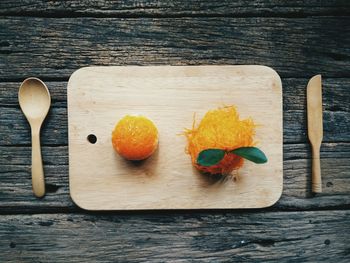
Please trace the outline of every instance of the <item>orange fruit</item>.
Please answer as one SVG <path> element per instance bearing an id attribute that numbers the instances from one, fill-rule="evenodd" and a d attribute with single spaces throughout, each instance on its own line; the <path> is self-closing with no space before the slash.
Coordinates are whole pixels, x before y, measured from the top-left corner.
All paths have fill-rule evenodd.
<path id="1" fill-rule="evenodd" d="M 208 111 L 200 122 L 197 128 L 194 120 L 192 129 L 186 129 L 185 133 L 188 142 L 186 151 L 191 157 L 193 165 L 201 172 L 212 174 L 228 174 L 242 166 L 244 161 L 243 158 L 232 153 L 227 153 L 219 163 L 211 166 L 202 166 L 197 163 L 197 159 L 200 152 L 207 149 L 221 149 L 226 151 L 230 151 L 242 147 L 250 147 L 255 144 L 253 138 L 255 134 L 255 128 L 256 126 L 250 118 L 241 121 L 235 106 L 227 106 L 217 109 Z"/>
<path id="2" fill-rule="evenodd" d="M 148 158 L 156 149 L 158 145 L 158 131 L 156 127 L 152 121 L 147 118 L 143 116 L 137 116 L 125 115 L 116 125 L 112 133 L 112 141 L 113 147 L 120 155 L 129 160 L 142 160 Z"/>

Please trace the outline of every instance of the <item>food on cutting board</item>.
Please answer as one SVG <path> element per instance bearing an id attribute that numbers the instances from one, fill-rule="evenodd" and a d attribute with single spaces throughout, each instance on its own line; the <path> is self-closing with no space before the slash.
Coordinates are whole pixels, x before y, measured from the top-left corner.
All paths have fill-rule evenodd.
<path id="1" fill-rule="evenodd" d="M 120 155 L 126 159 L 131 160 L 142 160 L 147 158 L 151 156 L 157 148 L 158 144 L 158 132 L 157 128 L 153 122 L 149 119 L 143 116 L 125 115 L 116 125 L 112 133 L 112 141 L 113 147 Z"/>
<path id="2" fill-rule="evenodd" d="M 255 130 L 256 126 L 251 118 L 240 120 L 239 115 L 235 106 L 231 105 L 208 111 L 197 127 L 194 119 L 192 129 L 186 129 L 185 133 L 188 142 L 186 151 L 191 157 L 193 165 L 201 172 L 211 174 L 219 174 L 226 175 L 242 167 L 245 158 L 246 159 L 256 163 L 266 163 L 267 159 L 264 153 L 255 146 L 256 142 L 254 140 Z"/>

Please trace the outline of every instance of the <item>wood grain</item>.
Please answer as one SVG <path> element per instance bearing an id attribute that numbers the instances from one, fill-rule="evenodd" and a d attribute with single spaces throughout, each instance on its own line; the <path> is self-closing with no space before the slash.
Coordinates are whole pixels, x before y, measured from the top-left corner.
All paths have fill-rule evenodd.
<path id="1" fill-rule="evenodd" d="M 230 17 L 190 18 L 93 18 L 89 17 L 79 18 L 44 18 L 22 17 L 0 17 L 0 64 L 1 80 L 16 80 L 29 76 L 36 76 L 42 78 L 68 78 L 76 69 L 91 65 L 160 65 L 259 64 L 272 67 L 283 77 L 309 77 L 316 74 L 321 74 L 327 77 L 350 77 L 348 67 L 350 56 L 350 30 L 343 30 L 340 35 L 335 28 L 347 28 L 350 22 L 350 17 L 309 17 L 296 19 L 286 18 L 254 17 L 234 18 Z"/>
<path id="2" fill-rule="evenodd" d="M 115 262 L 162 262 L 166 261 L 175 262 L 272 262 L 304 262 L 308 261 L 331 262 L 336 258 L 338 262 L 347 262 L 350 256 L 349 237 L 350 239 L 350 211 L 316 211 L 314 212 L 295 212 L 235 213 L 229 212 L 217 214 L 194 213 L 166 214 L 138 213 L 133 215 L 113 214 L 102 215 L 56 214 L 24 215 L 6 215 L 0 217 L 0 252 L 3 261 L 28 262 L 44 262 L 53 260 L 57 262 L 81 262 L 84 252 L 84 261 Z"/>
<path id="3" fill-rule="evenodd" d="M 178 0 L 170 1 L 146 0 L 130 1 L 126 0 L 120 1 L 104 1 L 100 0 L 88 1 L 70 0 L 66 1 L 51 0 L 47 1 L 39 0 L 22 0 L 18 1 L 2 0 L 0 3 L 0 15 L 9 14 L 13 15 L 58 16 L 132 16 L 183 16 L 214 15 L 218 16 L 239 15 L 272 16 L 278 15 L 291 16 L 320 15 L 339 14 L 349 14 L 350 3 L 345 0 L 332 0 L 326 1 L 310 0 L 306 2 L 301 0 L 286 2 L 275 0 L 266 1 L 258 0 L 253 2 L 248 0 L 233 1 L 223 0 L 219 2 L 207 0 L 195 1 Z"/>
<path id="4" fill-rule="evenodd" d="M 241 65 L 243 66 L 208 66 L 90 67 L 82 68 L 71 75 L 68 85 L 69 161 L 69 180 L 71 197 L 77 205 L 88 210 L 191 209 L 226 208 L 258 208 L 271 206 L 281 197 L 283 181 L 282 154 L 282 89 L 280 77 L 273 69 L 263 66 Z M 258 165 L 247 161 L 235 177 L 215 178 L 201 175 L 193 167 L 189 156 L 185 154 L 186 138 L 180 135 L 186 127 L 192 127 L 194 112 L 200 120 L 208 110 L 232 104 L 236 106 L 242 119 L 250 117 L 259 125 L 254 139 L 269 158 L 266 165 Z M 111 146 L 111 133 L 118 120 L 128 114 L 142 114 L 153 120 L 159 132 L 159 146 L 155 154 L 143 162 L 136 165 L 122 159 Z M 86 139 L 89 134 L 97 135 L 97 142 L 93 145 Z"/>
<path id="5" fill-rule="evenodd" d="M 319 195 L 313 196 L 311 192 L 311 156 L 309 144 L 290 144 L 284 145 L 284 184 L 282 197 L 272 209 L 291 210 L 346 208 L 350 208 L 350 143 L 324 143 L 321 149 L 321 168 L 323 172 L 323 194 Z M 68 150 L 67 146 L 43 147 L 43 156 L 47 194 L 41 201 L 32 196 L 30 170 L 30 147 L 6 147 L 0 147 L 0 174 L 1 178 L 0 191 L 0 211 L 3 213 L 13 213 L 53 211 L 77 211 L 77 207 L 72 202 L 69 195 L 68 178 Z"/>
<path id="6" fill-rule="evenodd" d="M 324 142 L 350 142 L 350 94 L 348 91 L 350 87 L 350 79 L 324 79 L 323 84 L 324 126 Z M 285 143 L 299 143 L 308 142 L 306 124 L 306 87 L 308 79 L 300 79 L 289 78 L 282 79 L 283 89 L 283 120 L 284 124 L 283 137 Z M 0 82 L 0 145 L 30 145 L 30 133 L 29 126 L 26 121 L 18 106 L 17 94 L 20 82 Z M 42 145 L 68 145 L 68 140 L 67 136 L 68 132 L 66 102 L 67 86 L 67 82 L 48 82 L 47 84 L 52 96 L 52 108 L 42 130 Z"/>
<path id="7" fill-rule="evenodd" d="M 2 117 L 0 123 L 1 144 L 4 145 L 3 137 L 8 147 L 0 147 L 0 162 L 1 180 L 6 184 L 0 184 L 0 206 L 0 211 L 4 212 L 39 211 L 76 210 L 69 197 L 68 180 L 68 150 L 66 146 L 58 146 L 67 143 L 66 82 L 46 82 L 52 95 L 54 107 L 46 125 L 43 138 L 45 145 L 51 145 L 55 147 L 44 147 L 43 156 L 47 180 L 47 188 L 51 191 L 40 203 L 31 196 L 30 179 L 30 148 L 25 146 L 15 147 L 10 145 L 29 145 L 29 127 L 16 105 L 19 82 L 11 82 L 9 83 L 0 83 L 0 104 L 6 106 L 0 110 Z M 349 206 L 349 195 L 350 183 L 349 168 L 350 151 L 347 143 L 337 143 L 333 142 L 323 144 L 321 149 L 322 169 L 325 175 L 323 185 L 324 195 L 311 198 L 310 183 L 311 156 L 308 144 L 294 144 L 302 139 L 306 142 L 305 118 L 306 88 L 307 79 L 283 79 L 284 111 L 284 140 L 288 142 L 284 147 L 284 191 L 281 199 L 273 208 L 278 209 L 325 209 Z M 324 101 L 323 102 L 327 117 L 324 124 L 328 140 L 349 142 L 349 116 L 350 108 L 349 79 L 324 79 L 323 84 Z M 9 109 L 6 119 L 2 118 Z"/>
<path id="8" fill-rule="evenodd" d="M 324 262 L 349 262 L 349 213 L 350 204 L 349 159 L 350 126 L 349 59 L 349 0 L 280 1 L 276 0 L 241 1 L 171 1 L 139 0 L 135 1 L 69 0 L 65 1 L 1 0 L 0 8 L 0 79 L 9 83 L 0 82 L 0 214 L 20 214 L 0 217 L 0 261 L 31 262 L 35 261 L 82 262 L 81 254 L 89 261 L 156 261 L 239 262 L 243 261 L 264 262 L 268 261 L 289 262 L 311 261 Z M 73 205 L 68 194 L 68 153 L 67 144 L 66 82 L 73 71 L 85 65 L 176 64 L 266 64 L 275 68 L 285 77 L 298 77 L 284 79 L 284 191 L 282 198 L 272 209 L 279 210 L 305 210 L 344 209 L 337 211 L 264 213 L 253 212 L 233 213 L 228 211 L 193 213 L 133 214 L 81 215 L 82 211 Z M 31 196 L 29 134 L 15 101 L 20 81 L 32 75 L 59 82 L 51 82 L 54 111 L 46 124 L 43 154 L 47 176 L 46 188 L 49 194 L 40 202 Z M 310 189 L 310 148 L 306 141 L 305 86 L 309 77 L 320 73 L 324 74 L 324 94 L 325 142 L 321 149 L 324 194 L 312 196 Z M 25 215 L 46 212 L 55 214 Z M 57 212 L 73 212 L 62 215 Z M 10 14 L 17 17 L 3 17 Z"/>
<path id="9" fill-rule="evenodd" d="M 323 100 L 324 110 L 334 112 L 350 112 L 350 93 L 348 92 L 350 88 L 350 78 L 324 78 L 322 83 L 323 87 Z M 306 88 L 309 78 L 282 78 L 282 85 L 284 101 L 283 108 L 284 106 L 284 111 L 301 111 L 306 109 Z M 21 82 L 0 82 L 0 106 L 13 107 L 18 107 L 18 102 L 17 94 Z M 63 81 L 45 81 L 50 91 L 53 107 L 66 107 L 67 96 L 67 84 L 68 78 Z M 342 135 L 339 133 L 338 137 Z M 327 133 L 331 132 L 330 129 Z M 333 141 L 336 138 L 332 138 Z"/>
<path id="10" fill-rule="evenodd" d="M 30 145 L 30 127 L 22 113 L 19 107 L 0 107 L 0 115 L 1 119 L 0 126 L 0 145 Z M 46 119 L 43 124 L 42 131 L 41 141 L 42 145 L 67 145 L 68 141 L 67 110 L 66 106 L 64 107 L 55 107 L 51 108 Z"/>
<path id="11" fill-rule="evenodd" d="M 277 209 L 324 209 L 350 206 L 349 195 L 350 184 L 349 179 L 349 148 L 345 142 L 350 142 L 350 95 L 348 91 L 350 86 L 350 79 L 344 78 L 327 78 L 323 80 L 324 129 L 327 143 L 323 144 L 321 149 L 322 169 L 326 177 L 323 184 L 324 194 L 311 198 L 310 186 L 311 156 L 308 144 L 295 144 L 302 142 L 307 142 L 306 127 L 306 86 L 308 79 L 285 78 L 281 80 L 283 84 L 284 116 L 284 142 L 289 143 L 284 146 L 284 191 L 281 200 L 273 207 Z M 46 81 L 51 93 L 53 105 L 43 131 L 43 145 L 53 145 L 43 149 L 43 155 L 46 174 L 48 180 L 46 188 L 52 191 L 40 202 L 31 197 L 30 178 L 30 159 L 29 136 L 29 126 L 18 108 L 17 95 L 20 82 L 0 82 L 0 144 L 11 147 L 1 147 L 0 169 L 2 182 L 6 179 L 7 184 L 1 184 L 0 211 L 8 213 L 42 211 L 57 211 L 76 210 L 69 197 L 68 180 L 68 150 L 66 146 L 68 141 L 67 137 L 66 82 Z M 23 145 L 15 148 L 11 145 Z"/>

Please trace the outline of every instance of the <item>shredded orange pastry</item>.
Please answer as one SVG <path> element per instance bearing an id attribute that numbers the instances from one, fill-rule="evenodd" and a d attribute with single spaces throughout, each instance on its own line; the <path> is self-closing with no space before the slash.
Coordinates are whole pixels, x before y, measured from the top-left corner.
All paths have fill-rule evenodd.
<path id="1" fill-rule="evenodd" d="M 223 159 L 218 164 L 210 166 L 202 166 L 197 163 L 198 154 L 202 151 L 208 149 L 222 149 L 228 151 L 241 147 L 249 147 L 255 144 L 253 140 L 255 133 L 255 126 L 256 126 L 251 118 L 240 120 L 235 106 L 227 106 L 217 109 L 208 111 L 200 122 L 197 128 L 195 125 L 195 120 L 194 120 L 192 129 L 186 129 L 185 134 L 188 140 L 186 151 L 191 157 L 193 165 L 202 172 L 212 174 L 228 174 L 242 166 L 244 161 L 243 158 L 232 153 L 227 153 Z"/>
<path id="2" fill-rule="evenodd" d="M 114 148 L 120 155 L 129 160 L 142 160 L 148 158 L 156 150 L 158 143 L 158 131 L 156 127 L 152 121 L 145 117 L 141 116 L 133 116 L 127 115 L 119 121 L 115 127 L 112 133 L 112 143 Z"/>

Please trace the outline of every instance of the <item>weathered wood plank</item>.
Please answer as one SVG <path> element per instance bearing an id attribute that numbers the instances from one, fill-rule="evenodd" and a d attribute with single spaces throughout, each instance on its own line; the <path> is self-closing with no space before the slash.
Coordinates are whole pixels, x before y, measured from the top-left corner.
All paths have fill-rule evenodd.
<path id="1" fill-rule="evenodd" d="M 0 165 L 26 165 L 30 164 L 31 160 L 30 156 L 31 148 L 30 146 L 0 146 Z M 321 158 L 338 159 L 346 159 L 350 158 L 350 143 L 322 143 L 321 148 Z M 47 157 L 44 163 L 48 165 L 64 165 L 68 164 L 68 146 L 43 146 L 43 155 Z M 307 159 L 311 158 L 311 153 L 309 148 L 309 144 L 286 144 L 282 147 L 284 147 L 284 157 L 283 155 L 285 161 L 301 159 Z"/>
<path id="2" fill-rule="evenodd" d="M 29 124 L 18 106 L 17 108 L 0 107 L 0 136 L 0 145 L 27 145 L 31 143 L 30 128 Z M 54 107 L 50 109 L 50 110 L 42 127 L 41 140 L 43 145 L 67 145 L 68 141 L 67 137 L 68 133 L 67 107 Z"/>
<path id="3" fill-rule="evenodd" d="M 0 145 L 30 145 L 30 127 L 22 113 L 18 107 L 14 108 L 0 107 L 1 114 L 0 129 Z M 42 132 L 42 145 L 67 145 L 68 141 L 67 137 L 68 135 L 67 109 L 62 107 L 53 107 L 50 111 L 46 120 L 43 125 Z M 337 142 L 350 141 L 350 120 L 348 111 L 343 112 L 338 110 L 332 111 L 324 110 L 324 142 Z M 283 113 L 284 134 L 283 135 L 285 143 L 300 143 L 308 141 L 307 135 L 306 116 L 305 108 L 304 110 L 285 110 Z"/>
<path id="4" fill-rule="evenodd" d="M 34 198 L 31 183 L 31 169 L 30 165 L 12 165 L 0 165 L 1 188 L 0 199 L 0 213 L 31 213 L 47 211 L 50 212 L 75 211 L 78 209 L 77 208 L 70 199 L 68 181 L 68 165 L 44 165 L 46 189 L 46 196 L 42 199 Z M 45 148 L 43 154 L 47 156 Z"/>
<path id="5" fill-rule="evenodd" d="M 31 165 L 31 147 L 18 147 L 0 146 L 1 151 L 0 154 L 1 158 L 0 161 L 0 165 Z M 49 165 L 68 165 L 68 146 L 47 147 L 43 146 L 42 149 L 43 160 L 44 164 Z"/>
<path id="6" fill-rule="evenodd" d="M 222 213 L 209 213 L 152 214 L 122 215 L 118 214 L 98 215 L 43 214 L 37 215 L 6 215 L 0 217 L 0 251 L 3 261 L 28 262 L 44 262 L 53 260 L 57 262 L 80 262 L 84 257 L 84 261 L 115 262 L 234 262 L 271 262 L 331 262 L 335 259 L 339 262 L 348 262 L 350 257 L 350 247 L 348 241 L 350 237 L 350 211 L 310 211 L 308 212 Z"/>
<path id="7" fill-rule="evenodd" d="M 276 0 L 264 1 L 265 0 L 251 1 L 247 0 L 233 1 L 226 0 L 220 1 L 200 0 L 188 1 L 184 0 L 166 1 L 146 0 L 130 1 L 126 0 L 120 1 L 82 1 L 76 0 L 62 1 L 52 0 L 48 1 L 26 0 L 17 1 L 5 0 L 0 1 L 0 15 L 6 14 L 17 15 L 35 15 L 39 16 L 48 15 L 59 15 L 63 16 L 72 15 L 83 15 L 87 16 L 100 15 L 105 15 L 144 16 L 204 15 L 255 15 L 259 16 L 278 15 L 322 15 L 339 13 L 344 14 L 350 13 L 350 5 L 348 1 L 344 0 L 331 0 L 327 1 L 311 0 L 306 2 L 301 0 L 286 2 Z"/>
<path id="8" fill-rule="evenodd" d="M 309 145 L 305 144 L 289 144 L 284 146 L 284 188 L 282 198 L 272 209 L 292 210 L 299 209 L 314 209 L 327 208 L 350 207 L 350 143 L 328 143 L 322 145 L 321 152 L 321 165 L 323 181 L 323 194 L 312 197 L 310 186 L 311 170 L 311 155 Z M 61 147 L 43 147 L 43 154 L 46 182 L 49 191 L 45 198 L 40 200 L 36 199 L 32 194 L 30 169 L 31 157 L 30 147 L 0 147 L 0 176 L 1 180 L 0 189 L 0 211 L 4 212 L 47 211 L 56 211 L 60 209 L 76 210 L 75 206 L 72 202 L 69 196 L 68 179 L 68 149 L 65 145 Z"/>
<path id="9" fill-rule="evenodd" d="M 350 142 L 350 79 L 324 79 L 323 84 L 324 125 L 324 142 Z M 29 126 L 18 106 L 17 92 L 20 82 L 0 82 L 0 145 L 30 145 Z M 305 96 L 306 86 L 308 79 L 283 79 L 284 113 L 284 142 L 288 143 L 303 142 L 307 142 L 306 117 L 306 100 Z M 43 127 L 42 136 L 42 145 L 67 145 L 67 134 L 68 134 L 66 102 L 66 82 L 49 82 L 47 84 L 50 90 L 52 96 L 53 106 Z"/>
<path id="10" fill-rule="evenodd" d="M 18 92 L 21 82 L 0 82 L 0 106 L 17 107 L 19 106 L 18 99 Z M 48 87 L 50 92 L 51 98 L 51 105 L 57 107 L 67 107 L 67 81 L 45 81 L 45 83 Z"/>
<path id="11" fill-rule="evenodd" d="M 323 89 L 323 101 L 324 109 L 331 111 L 337 110 L 339 111 L 350 112 L 350 78 L 328 78 L 326 74 L 322 81 Z M 305 109 L 306 97 L 306 87 L 309 79 L 305 78 L 282 78 L 283 93 L 284 101 L 284 110 L 301 110 Z M 9 106 L 18 107 L 18 90 L 21 82 L 0 82 L 0 106 Z M 50 91 L 52 103 L 52 105 L 59 107 L 66 107 L 67 95 L 67 81 L 45 81 Z"/>
<path id="12" fill-rule="evenodd" d="M 68 78 L 74 70 L 84 66 L 93 65 L 142 65 L 169 64 L 173 65 L 200 64 L 261 64 L 273 67 L 284 77 L 309 77 L 320 72 L 328 77 L 350 77 L 348 66 L 350 62 L 350 30 L 347 30 L 350 20 L 350 16 L 343 17 L 310 17 L 294 19 L 288 18 L 258 18 L 254 17 L 236 18 L 221 17 L 199 18 L 130 18 L 126 19 L 116 18 L 44 18 L 22 17 L 1 17 L 0 22 L 0 78 L 4 80 L 17 79 L 32 76 L 55 78 Z M 334 29 L 342 29 L 341 33 Z"/>

